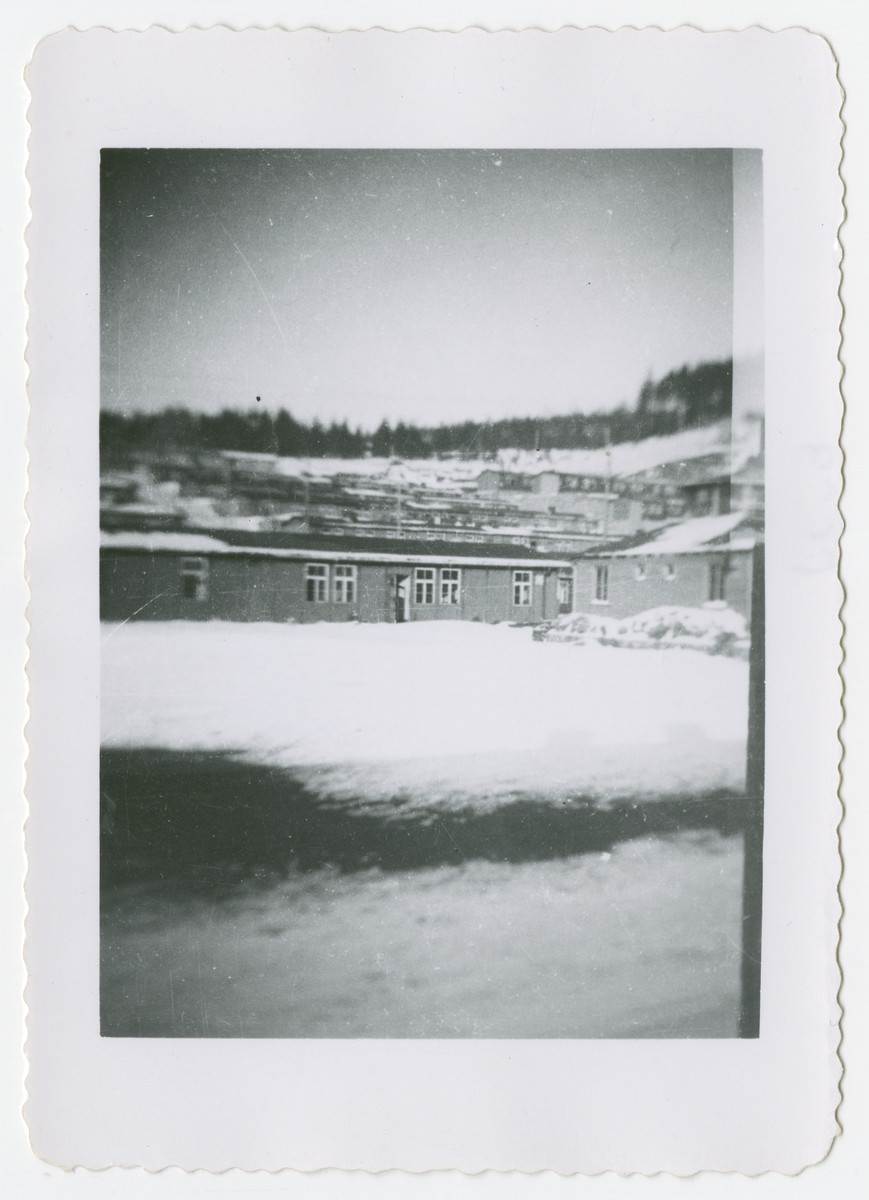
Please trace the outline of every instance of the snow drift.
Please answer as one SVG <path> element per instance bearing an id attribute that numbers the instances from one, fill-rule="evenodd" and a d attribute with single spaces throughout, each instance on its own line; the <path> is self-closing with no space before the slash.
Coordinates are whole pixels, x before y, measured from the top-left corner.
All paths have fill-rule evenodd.
<path id="1" fill-rule="evenodd" d="M 670 605 L 657 607 L 628 618 L 615 618 L 595 613 L 575 613 L 564 616 L 538 632 L 537 640 L 585 645 L 590 643 L 627 648 L 670 647 L 701 650 L 711 654 L 747 657 L 750 644 L 747 623 L 743 616 L 723 604 L 702 608 Z"/>

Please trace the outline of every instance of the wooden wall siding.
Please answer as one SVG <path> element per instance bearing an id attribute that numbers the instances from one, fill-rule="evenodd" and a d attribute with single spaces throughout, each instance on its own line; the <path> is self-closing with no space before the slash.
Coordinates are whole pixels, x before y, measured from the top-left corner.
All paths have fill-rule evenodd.
<path id="1" fill-rule="evenodd" d="M 641 562 L 639 558 L 586 559 L 578 565 L 574 602 L 574 611 L 596 611 L 619 618 L 634 615 L 649 609 L 670 604 L 700 607 L 709 601 L 709 578 L 711 561 L 725 556 L 711 553 L 648 558 L 645 563 L 645 579 L 637 579 L 637 569 Z M 751 580 L 751 552 L 739 551 L 726 556 L 729 567 L 726 573 L 724 599 L 728 606 L 748 618 L 750 614 Z M 609 603 L 595 603 L 596 566 L 608 566 Z M 675 578 L 670 580 L 664 577 L 667 564 L 674 566 Z"/>
<path id="2" fill-rule="evenodd" d="M 534 583 L 532 590 L 532 602 L 530 606 L 514 606 L 513 601 L 513 569 L 496 567 L 463 567 L 460 605 L 453 606 L 437 604 L 431 605 L 416 605 L 413 592 L 411 598 L 411 620 L 473 620 L 493 623 L 502 621 L 525 622 L 538 622 L 557 615 L 555 574 L 551 569 L 535 571 L 530 565 L 532 575 L 532 580 L 543 575 L 543 583 Z"/>
<path id="3" fill-rule="evenodd" d="M 213 620 L 295 622 L 337 621 L 394 622 L 396 614 L 395 591 L 397 576 L 409 575 L 411 585 L 410 620 L 538 621 L 557 616 L 556 571 L 528 566 L 534 583 L 530 607 L 513 606 L 513 569 L 504 567 L 462 566 L 459 605 L 416 605 L 413 586 L 413 566 L 357 563 L 356 596 L 354 603 L 335 603 L 331 569 L 327 602 L 313 602 L 306 599 L 306 562 L 235 556 L 212 556 L 209 560 L 207 595 L 199 601 L 182 595 L 182 559 L 197 556 L 168 553 L 106 551 L 102 554 L 100 568 L 100 608 L 102 620 Z M 440 595 L 438 573 L 435 594 Z"/>

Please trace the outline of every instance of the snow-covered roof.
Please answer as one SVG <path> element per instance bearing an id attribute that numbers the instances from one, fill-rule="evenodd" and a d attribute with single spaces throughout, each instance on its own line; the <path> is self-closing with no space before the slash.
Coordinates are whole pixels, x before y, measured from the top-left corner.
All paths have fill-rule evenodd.
<path id="1" fill-rule="evenodd" d="M 211 553 L 230 552 L 234 549 L 226 543 L 208 535 L 182 532 L 159 532 L 129 531 L 117 532 L 103 531 L 100 538 L 101 549 L 139 549 L 150 553 L 165 551 L 199 555 Z"/>
<path id="2" fill-rule="evenodd" d="M 739 469 L 732 475 L 732 482 L 739 484 L 756 484 L 763 485 L 765 481 L 764 462 L 763 455 L 757 455 L 746 460 Z"/>
<path id="3" fill-rule="evenodd" d="M 439 552 L 429 553 L 421 547 L 413 552 L 391 552 L 380 549 L 369 551 L 360 546 L 332 549 L 323 543 L 293 548 L 284 548 L 240 543 L 235 545 L 207 535 L 164 532 L 130 532 L 101 532 L 101 549 L 106 550 L 138 550 L 148 553 L 172 552 L 192 555 L 262 557 L 311 562 L 359 562 L 402 565 L 413 564 L 524 567 L 565 567 L 569 565 L 565 560 L 541 557 L 524 548 L 514 555 L 484 554 L 483 547 L 472 543 L 455 544 L 447 554 L 439 548 Z"/>
<path id="4" fill-rule="evenodd" d="M 265 531 L 271 528 L 273 522 L 279 519 L 288 519 L 285 517 L 279 518 L 273 515 L 225 516 L 207 513 L 199 518 L 195 515 L 187 520 L 188 527 L 197 528 L 236 530 L 255 532 Z"/>
<path id="5" fill-rule="evenodd" d="M 710 548 L 711 544 L 725 538 L 745 520 L 746 514 L 741 511 L 713 516 L 698 517 L 662 529 L 650 540 L 640 545 L 614 550 L 607 553 L 613 557 L 667 555 L 699 552 Z M 738 542 L 728 543 L 730 549 L 746 549 L 753 545 L 753 539 L 744 536 Z"/>
<path id="6" fill-rule="evenodd" d="M 243 462 L 245 461 L 267 463 L 273 463 L 277 462 L 277 456 L 273 453 L 249 451 L 245 450 L 221 450 L 222 457 Z"/>
<path id="7" fill-rule="evenodd" d="M 100 486 L 113 487 L 136 485 L 141 484 L 143 480 L 141 474 L 133 471 L 105 471 L 100 474 Z"/>
<path id="8" fill-rule="evenodd" d="M 754 536 L 749 535 L 742 537 L 729 539 L 726 545 L 726 549 L 730 551 L 739 551 L 752 550 L 758 541 Z"/>
<path id="9" fill-rule="evenodd" d="M 104 504 L 100 506 L 102 512 L 109 512 L 116 515 L 143 516 L 178 516 L 177 508 L 175 504 L 148 503 L 143 501 L 129 504 Z"/>

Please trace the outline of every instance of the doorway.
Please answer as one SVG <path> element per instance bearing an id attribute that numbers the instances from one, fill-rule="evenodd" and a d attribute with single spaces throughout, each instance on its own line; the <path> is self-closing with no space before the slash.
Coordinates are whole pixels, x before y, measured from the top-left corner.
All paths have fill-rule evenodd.
<path id="1" fill-rule="evenodd" d="M 396 623 L 402 623 L 410 621 L 410 596 L 411 580 L 409 574 L 395 576 L 394 606 L 395 618 Z"/>

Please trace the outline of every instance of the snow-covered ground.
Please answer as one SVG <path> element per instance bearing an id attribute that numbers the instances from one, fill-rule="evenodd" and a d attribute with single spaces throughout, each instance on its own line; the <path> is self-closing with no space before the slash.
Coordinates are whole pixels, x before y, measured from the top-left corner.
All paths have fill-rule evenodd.
<path id="1" fill-rule="evenodd" d="M 105 803 L 101 991 L 103 1034 L 120 1036 L 201 1037 L 733 1037 L 738 1032 L 743 839 L 701 819 L 699 828 L 666 814 L 697 812 L 690 804 L 655 807 L 657 834 L 637 820 L 633 802 L 742 786 L 747 710 L 747 663 L 695 653 L 534 642 L 529 629 L 451 622 L 386 625 L 295 625 L 134 622 L 103 627 L 103 745 L 137 751 L 105 758 L 103 782 Z M 232 751 L 242 762 L 145 754 L 144 749 Z M 605 814 L 571 799 L 626 800 Z M 420 865 L 407 867 L 408 848 L 417 847 Z M 249 764 L 287 767 L 293 778 Z"/>
<path id="2" fill-rule="evenodd" d="M 420 808 L 492 807 L 521 795 L 556 800 L 581 794 L 601 800 L 699 794 L 716 789 L 742 788 L 747 718 L 747 662 L 686 652 L 549 644 L 532 642 L 531 630 L 451 621 L 393 625 L 133 622 L 103 627 L 102 664 L 103 746 L 234 752 L 251 761 L 291 768 L 314 792 L 365 808 L 401 800 Z"/>

